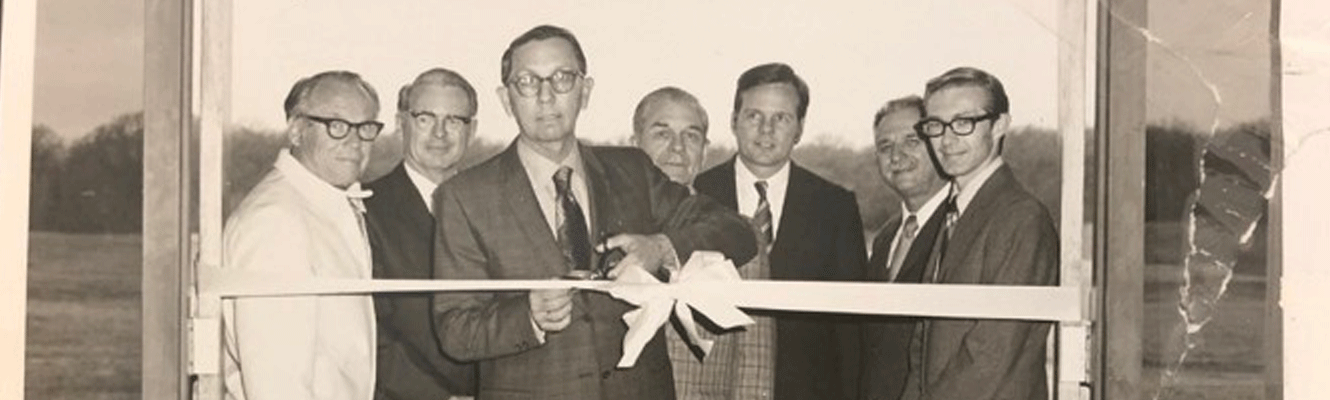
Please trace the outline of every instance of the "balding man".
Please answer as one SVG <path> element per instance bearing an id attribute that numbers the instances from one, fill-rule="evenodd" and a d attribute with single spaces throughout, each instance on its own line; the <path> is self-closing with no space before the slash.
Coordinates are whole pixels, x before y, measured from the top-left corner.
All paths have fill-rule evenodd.
<path id="1" fill-rule="evenodd" d="M 432 273 L 434 227 L 432 196 L 438 185 L 455 174 L 476 128 L 476 92 L 469 82 L 456 72 L 440 67 L 422 73 L 399 91 L 396 120 L 402 134 L 404 159 L 390 173 L 366 185 L 376 194 L 366 201 L 374 263 L 374 277 L 384 279 L 431 279 Z M 475 364 L 462 364 L 445 356 L 433 334 L 430 309 L 431 296 L 425 292 L 376 295 L 380 341 L 376 392 L 379 398 L 391 400 L 429 399 L 447 399 L 452 396 L 468 396 L 475 393 Z"/>
<path id="2" fill-rule="evenodd" d="M 873 128 L 878 170 L 887 186 L 900 198 L 900 213 L 886 222 L 874 239 L 868 270 L 870 279 L 883 282 L 920 283 L 931 246 L 942 224 L 945 213 L 939 211 L 947 195 L 947 182 L 935 167 L 923 138 L 915 134 L 914 126 L 923 116 L 923 100 L 916 95 L 890 101 L 875 114 Z M 910 345 L 917 319 L 904 317 L 875 317 L 863 330 L 865 352 L 860 382 L 860 399 L 897 399 L 903 391 L 908 373 Z"/>
<path id="3" fill-rule="evenodd" d="M 361 190 L 357 181 L 369 158 L 371 144 L 384 126 L 375 120 L 379 110 L 377 92 L 354 72 L 330 71 L 299 80 L 292 88 L 285 102 L 287 149 L 280 152 L 271 171 L 248 194 L 232 214 L 224 230 L 224 269 L 251 273 L 271 279 L 299 281 L 312 278 L 371 279 L 371 251 L 366 236 L 361 199 L 371 194 Z M 365 400 L 372 399 L 375 376 L 376 333 L 373 303 L 369 295 L 342 295 L 235 299 L 224 302 L 224 391 L 227 399 L 254 400 L 348 399 Z"/>
<path id="4" fill-rule="evenodd" d="M 653 162 L 675 182 L 685 185 L 691 185 L 694 178 L 700 171 L 708 142 L 708 116 L 694 95 L 676 87 L 669 86 L 657 89 L 647 94 L 636 107 L 633 119 L 633 144 L 646 152 Z"/>

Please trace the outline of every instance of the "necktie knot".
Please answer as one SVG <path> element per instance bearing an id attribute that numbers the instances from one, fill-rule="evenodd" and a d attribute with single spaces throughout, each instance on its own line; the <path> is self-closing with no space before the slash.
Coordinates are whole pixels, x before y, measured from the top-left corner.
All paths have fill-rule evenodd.
<path id="1" fill-rule="evenodd" d="M 759 196 L 759 200 L 763 202 L 767 202 L 767 192 L 768 184 L 765 180 L 761 180 L 754 183 L 755 188 Z"/>
<path id="2" fill-rule="evenodd" d="M 761 234 L 764 244 L 769 245 L 774 242 L 774 235 L 772 223 L 773 216 L 772 215 L 767 195 L 767 181 L 756 181 L 754 186 L 759 196 L 758 204 L 753 216 L 753 222 L 756 226 Z"/>
<path id="3" fill-rule="evenodd" d="M 553 182 L 554 180 L 556 190 L 560 196 L 563 196 L 570 192 L 571 178 L 573 171 L 571 167 L 565 166 L 561 166 L 556 172 L 553 177 Z"/>
<path id="4" fill-rule="evenodd" d="M 910 214 L 903 224 L 903 237 L 907 239 L 912 239 L 916 236 L 919 227 L 917 218 L 914 214 Z"/>

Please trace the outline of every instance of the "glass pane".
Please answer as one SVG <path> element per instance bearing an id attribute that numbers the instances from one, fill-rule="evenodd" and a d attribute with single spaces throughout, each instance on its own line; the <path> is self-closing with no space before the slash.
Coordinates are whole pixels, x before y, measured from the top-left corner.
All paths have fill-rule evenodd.
<path id="1" fill-rule="evenodd" d="M 143 122 L 142 118 L 143 2 L 42 2 L 38 3 L 31 178 L 24 397 L 34 399 L 140 399 L 141 305 Z"/>
<path id="2" fill-rule="evenodd" d="M 1260 197 L 1269 184 L 1270 86 L 1270 2 L 1236 0 L 1212 2 L 1149 2 L 1150 32 L 1156 38 L 1149 45 L 1146 177 L 1145 296 L 1143 351 L 1143 396 L 1162 399 L 1196 399 L 1203 398 L 1266 399 L 1267 367 L 1272 361 L 1266 350 L 1266 340 L 1280 340 L 1267 329 L 1265 200 Z"/>

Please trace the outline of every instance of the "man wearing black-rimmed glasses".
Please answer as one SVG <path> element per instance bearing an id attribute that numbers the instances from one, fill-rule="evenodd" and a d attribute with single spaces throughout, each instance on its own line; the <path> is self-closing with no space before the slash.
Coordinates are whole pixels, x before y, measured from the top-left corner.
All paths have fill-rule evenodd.
<path id="1" fill-rule="evenodd" d="M 923 278 L 924 282 L 950 284 L 1055 285 L 1058 277 L 1058 238 L 1047 209 L 1018 182 L 1000 156 L 1010 125 L 1008 98 L 999 79 L 982 70 L 961 66 L 932 79 L 926 84 L 925 117 L 915 125 L 917 133 L 928 141 L 932 156 L 952 180 L 943 209 L 946 214 L 942 229 L 934 241 Z M 952 319 L 932 319 L 920 321 L 911 344 L 911 367 L 903 399 L 1047 399 L 1046 344 L 1050 323 L 1040 322 Z"/>
<path id="2" fill-rule="evenodd" d="M 422 73 L 398 92 L 396 120 L 403 144 L 403 161 L 386 175 L 365 186 L 375 193 L 366 203 L 374 265 L 374 277 L 380 279 L 431 279 L 434 231 L 432 195 L 439 184 L 456 174 L 477 125 L 475 118 L 478 107 L 475 90 L 467 80 L 456 72 L 442 68 L 434 68 Z M 426 293 L 376 294 L 375 299 L 379 331 L 379 347 L 376 392 L 382 400 L 445 399 L 474 395 L 475 391 L 475 366 L 461 363 L 444 356 L 434 336 L 430 313 L 431 296 Z"/>
<path id="3" fill-rule="evenodd" d="M 719 250 L 741 265 L 756 253 L 752 231 L 739 215 L 669 179 L 640 149 L 590 146 L 578 142 L 575 132 L 578 115 L 587 106 L 593 85 L 582 49 L 574 35 L 561 27 L 538 26 L 515 38 L 501 58 L 502 85 L 496 90 L 504 109 L 518 124 L 518 136 L 504 152 L 453 177 L 435 192 L 437 222 L 434 276 L 443 279 L 486 279 L 615 278 L 627 268 L 639 268 L 665 277 L 665 265 L 678 265 L 696 250 Z M 663 339 L 658 332 L 646 346 L 632 368 L 617 368 L 626 329 L 622 316 L 631 307 L 602 293 L 565 290 L 535 290 L 527 292 L 435 294 L 434 323 L 444 352 L 463 361 L 479 361 L 479 398 L 528 399 L 675 399 L 671 370 Z M 614 267 L 592 246 L 605 238 L 601 251 L 616 248 L 627 254 Z"/>
<path id="4" fill-rule="evenodd" d="M 372 142 L 384 126 L 376 120 L 379 109 L 378 97 L 373 88 L 353 72 L 329 71 L 299 80 L 285 100 L 287 148 L 279 152 L 272 171 L 248 193 L 227 222 L 224 233 L 223 269 L 252 273 L 263 279 L 300 280 L 312 278 L 367 279 L 371 278 L 371 251 L 366 235 L 362 200 L 371 194 L 361 189 L 357 180 L 367 162 Z M 375 378 L 376 332 L 373 300 L 367 295 L 303 296 L 272 298 L 241 298 L 223 303 L 224 347 L 224 388 L 227 398 L 254 400 L 279 399 L 372 399 Z"/>

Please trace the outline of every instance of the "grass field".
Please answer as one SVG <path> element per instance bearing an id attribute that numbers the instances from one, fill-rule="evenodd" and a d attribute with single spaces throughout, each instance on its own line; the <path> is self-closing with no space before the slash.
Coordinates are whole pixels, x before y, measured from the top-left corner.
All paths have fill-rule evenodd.
<path id="1" fill-rule="evenodd" d="M 138 235 L 92 235 L 33 233 L 29 237 L 25 399 L 140 399 L 140 377 L 141 331 L 140 314 L 141 240 Z"/>
<path id="2" fill-rule="evenodd" d="M 136 235 L 92 235 L 33 233 L 30 237 L 27 336 L 25 391 L 27 399 L 136 399 L 140 397 L 140 298 L 141 238 Z M 1264 279 L 1258 276 L 1241 275 L 1236 277 L 1222 303 L 1222 310 L 1197 338 L 1198 344 L 1168 390 L 1163 391 L 1160 399 L 1264 399 L 1263 363 Z M 1151 398 L 1157 387 L 1166 361 L 1162 355 L 1172 323 L 1177 319 L 1176 304 L 1181 278 L 1181 268 L 1167 264 L 1150 264 L 1147 272 L 1144 349 L 1145 398 Z"/>

